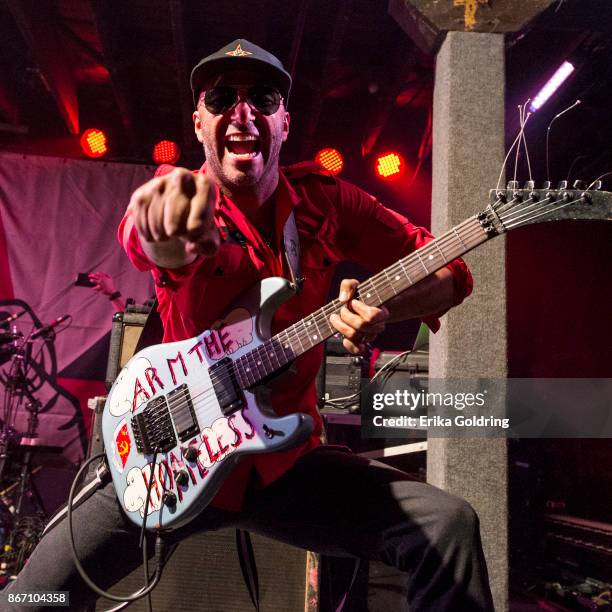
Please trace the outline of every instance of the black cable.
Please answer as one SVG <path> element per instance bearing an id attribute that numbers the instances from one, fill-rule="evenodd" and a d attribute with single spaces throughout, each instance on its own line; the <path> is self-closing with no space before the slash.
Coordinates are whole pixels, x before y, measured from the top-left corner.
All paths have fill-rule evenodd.
<path id="1" fill-rule="evenodd" d="M 105 457 L 105 453 L 100 453 L 91 457 L 84 462 L 79 469 L 72 484 L 68 498 L 67 515 L 70 544 L 74 562 L 77 569 L 83 580 L 95 593 L 112 601 L 124 602 L 128 603 L 140 599 L 152 591 L 157 585 L 161 577 L 161 571 L 163 566 L 163 562 L 165 543 L 158 531 L 155 544 L 155 555 L 157 559 L 157 565 L 153 579 L 150 585 L 136 592 L 126 596 L 118 596 L 103 590 L 94 583 L 87 574 L 78 558 L 74 537 L 72 522 L 72 506 L 77 484 L 86 468 L 95 460 Z M 143 547 L 143 551 L 146 555 L 146 538 Z"/>
<path id="2" fill-rule="evenodd" d="M 140 535 L 139 540 L 139 547 L 143 548 L 144 537 L 148 512 L 151 491 L 154 478 L 154 471 L 156 460 L 159 450 L 155 449 L 153 457 L 151 470 L 149 479 L 149 483 L 147 489 L 147 494 L 145 502 L 143 520 L 141 527 Z"/>
<path id="3" fill-rule="evenodd" d="M 149 477 L 149 483 L 147 489 L 147 494 L 145 502 L 144 511 L 139 540 L 139 546 L 143 549 L 144 581 L 145 591 L 148 587 L 149 582 L 148 569 L 148 559 L 146 553 L 146 548 L 147 546 L 145 534 L 149 503 L 154 479 L 154 471 L 159 450 L 157 447 L 154 452 L 151 465 L 152 465 Z M 146 598 L 147 608 L 147 612 L 152 612 L 152 605 L 150 592 L 147 592 Z"/>

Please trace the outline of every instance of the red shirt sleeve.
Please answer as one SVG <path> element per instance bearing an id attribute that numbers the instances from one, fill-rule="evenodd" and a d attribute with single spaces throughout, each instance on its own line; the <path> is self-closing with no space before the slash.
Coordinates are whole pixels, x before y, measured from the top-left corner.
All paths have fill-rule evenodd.
<path id="1" fill-rule="evenodd" d="M 402 215 L 385 207 L 373 197 L 350 183 L 337 180 L 338 190 L 339 238 L 346 256 L 352 260 L 363 265 L 373 273 L 391 265 L 401 258 L 426 244 L 435 238 L 424 228 L 413 225 Z M 466 263 L 458 257 L 446 266 L 452 272 L 454 293 L 452 306 L 459 304 L 472 292 L 473 280 Z M 422 318 L 435 333 L 440 327 L 438 319 L 445 311 Z"/>

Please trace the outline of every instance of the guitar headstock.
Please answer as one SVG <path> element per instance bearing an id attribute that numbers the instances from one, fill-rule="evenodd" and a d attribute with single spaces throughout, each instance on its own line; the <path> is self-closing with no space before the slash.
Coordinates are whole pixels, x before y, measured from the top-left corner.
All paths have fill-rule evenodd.
<path id="1" fill-rule="evenodd" d="M 601 182 L 597 181 L 588 186 L 580 181 L 575 181 L 572 186 L 568 186 L 567 181 L 561 181 L 556 188 L 552 188 L 549 182 L 545 182 L 543 188 L 536 189 L 533 181 L 528 181 L 521 189 L 516 181 L 510 181 L 505 189 L 490 190 L 490 202 L 486 209 L 479 216 L 481 223 L 486 230 L 493 234 L 499 234 L 514 228 L 532 224 L 571 219 L 612 220 L 612 193 L 600 190 Z"/>

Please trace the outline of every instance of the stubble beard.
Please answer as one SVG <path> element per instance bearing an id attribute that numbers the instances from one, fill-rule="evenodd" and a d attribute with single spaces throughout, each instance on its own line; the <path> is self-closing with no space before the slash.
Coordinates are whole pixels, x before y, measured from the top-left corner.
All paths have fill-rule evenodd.
<path id="1" fill-rule="evenodd" d="M 265 182 L 274 166 L 278 167 L 278 161 L 281 145 L 278 141 L 273 140 L 272 144 L 271 157 L 264 165 L 262 173 L 258 176 L 232 168 L 232 176 L 225 170 L 221 161 L 215 151 L 211 151 L 204 143 L 203 147 L 204 155 L 207 162 L 207 166 L 220 188 L 228 193 L 233 193 L 254 188 Z"/>

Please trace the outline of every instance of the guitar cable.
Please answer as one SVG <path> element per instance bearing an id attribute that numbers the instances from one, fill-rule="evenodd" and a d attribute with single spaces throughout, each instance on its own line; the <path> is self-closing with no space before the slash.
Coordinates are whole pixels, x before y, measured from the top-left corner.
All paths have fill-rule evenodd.
<path id="1" fill-rule="evenodd" d="M 72 507 L 78 482 L 85 471 L 93 461 L 105 457 L 105 453 L 99 453 L 87 459 L 78 470 L 70 489 L 67 506 L 67 514 L 69 537 L 72 555 L 76 567 L 84 582 L 96 593 L 100 596 L 123 604 L 112 609 L 112 612 L 117 612 L 137 600 L 149 595 L 158 584 L 160 580 L 166 551 L 166 543 L 159 531 L 156 532 L 155 549 L 155 555 L 157 563 L 152 582 L 149 583 L 148 569 L 147 538 L 144 537 L 149 500 L 154 478 L 150 478 L 140 536 L 143 553 L 143 564 L 145 572 L 145 586 L 130 595 L 120 596 L 105 591 L 93 582 L 86 572 L 79 559 L 76 549 L 72 520 Z M 155 465 L 156 451 L 154 457 L 153 465 Z M 148 599 L 148 608 L 150 609 L 150 599 Z"/>

